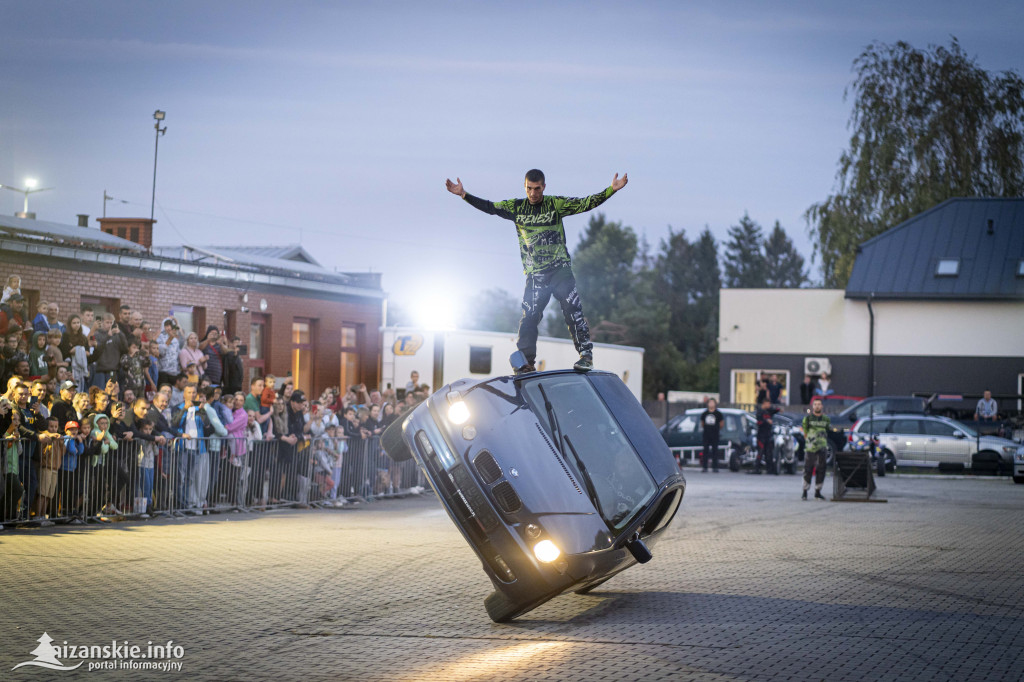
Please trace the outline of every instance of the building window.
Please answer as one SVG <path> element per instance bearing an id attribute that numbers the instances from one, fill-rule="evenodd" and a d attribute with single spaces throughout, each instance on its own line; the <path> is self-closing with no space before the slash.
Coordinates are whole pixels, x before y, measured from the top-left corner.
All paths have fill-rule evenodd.
<path id="1" fill-rule="evenodd" d="M 294 318 L 292 328 L 292 375 L 295 389 L 304 391 L 309 396 L 312 392 L 312 380 L 314 369 L 314 320 L 303 318 Z"/>
<path id="2" fill-rule="evenodd" d="M 343 393 L 349 387 L 361 382 L 360 365 L 360 355 L 362 331 L 363 325 L 343 324 L 341 331 L 340 387 Z"/>
<path id="3" fill-rule="evenodd" d="M 491 347 L 470 346 L 469 370 L 471 374 L 481 374 L 490 375 L 492 366 L 492 351 Z"/>
<path id="4" fill-rule="evenodd" d="M 173 305 L 170 312 L 177 322 L 185 338 L 187 338 L 188 334 L 195 331 L 195 322 L 193 312 L 193 306 Z"/>
<path id="5" fill-rule="evenodd" d="M 791 401 L 789 396 L 790 378 L 790 371 L 779 369 L 763 369 L 757 370 L 749 369 L 734 369 L 731 373 L 731 397 L 733 403 L 743 407 L 756 408 L 759 389 L 758 383 L 760 379 L 770 380 L 771 376 L 775 376 L 780 386 L 779 402 L 784 405 L 789 405 Z"/>
<path id="6" fill-rule="evenodd" d="M 248 351 L 249 380 L 259 377 L 264 377 L 267 372 L 266 362 L 268 333 L 267 335 L 268 316 L 257 313 L 253 313 L 251 317 Z M 239 353 L 244 352 L 239 349 Z"/>
<path id="7" fill-rule="evenodd" d="M 80 296 L 80 310 L 84 312 L 85 310 L 89 309 L 93 311 L 95 320 L 105 313 L 111 313 L 116 316 L 119 306 L 118 299 L 86 296 Z M 163 331 L 161 323 L 159 331 Z M 93 330 L 96 326 L 94 321 Z"/>
<path id="8" fill-rule="evenodd" d="M 935 272 L 936 276 L 946 276 L 953 277 L 958 276 L 959 266 L 959 258 L 944 258 L 938 260 Z"/>

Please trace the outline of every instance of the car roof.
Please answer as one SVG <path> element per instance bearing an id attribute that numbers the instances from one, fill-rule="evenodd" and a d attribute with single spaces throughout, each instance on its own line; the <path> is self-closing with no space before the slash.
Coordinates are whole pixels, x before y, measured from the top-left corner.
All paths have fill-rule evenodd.
<path id="1" fill-rule="evenodd" d="M 731 414 L 742 414 L 749 415 L 749 412 L 748 412 L 739 408 L 718 407 L 716 409 L 724 414 L 726 413 Z M 704 412 L 706 408 L 699 407 L 697 408 L 689 408 L 683 413 L 684 415 L 699 414 Z"/>

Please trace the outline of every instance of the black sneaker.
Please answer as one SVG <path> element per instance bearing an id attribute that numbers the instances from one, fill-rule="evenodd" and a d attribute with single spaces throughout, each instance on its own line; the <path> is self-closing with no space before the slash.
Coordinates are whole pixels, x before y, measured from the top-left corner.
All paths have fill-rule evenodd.
<path id="1" fill-rule="evenodd" d="M 808 499 L 807 491 L 806 489 L 802 491 L 801 499 L 805 501 Z"/>
<path id="2" fill-rule="evenodd" d="M 820 490 L 815 490 L 815 494 L 814 495 L 815 499 L 819 499 L 824 500 L 827 499 L 822 495 Z"/>
<path id="3" fill-rule="evenodd" d="M 581 372 L 587 372 L 594 368 L 592 354 L 588 353 L 583 354 L 581 354 L 580 358 L 574 365 L 574 370 Z"/>

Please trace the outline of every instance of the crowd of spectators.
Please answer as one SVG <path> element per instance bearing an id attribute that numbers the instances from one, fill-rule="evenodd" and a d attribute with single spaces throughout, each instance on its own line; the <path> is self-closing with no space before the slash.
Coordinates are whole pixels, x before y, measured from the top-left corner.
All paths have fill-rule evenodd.
<path id="1" fill-rule="evenodd" d="M 384 494 L 401 488 L 401 472 L 379 450 L 379 436 L 389 424 L 428 396 L 429 388 L 412 381 L 400 401 L 395 391 L 368 390 L 365 385 L 327 389 L 313 402 L 287 377 L 266 376 L 244 381 L 240 342 L 212 324 L 201 338 L 195 332 L 185 333 L 173 315 L 163 319 L 158 332 L 127 304 L 116 315 L 86 309 L 61 320 L 58 304 L 42 302 L 31 324 L 15 277 L 8 280 L 0 307 L 0 380 L 5 391 L 0 398 L 0 523 L 29 521 L 48 526 L 52 518 L 76 524 L 130 513 L 144 518 L 158 512 L 176 515 L 199 514 L 222 504 L 242 508 L 304 503 L 315 489 L 318 498 L 340 505 L 355 497 Z"/>

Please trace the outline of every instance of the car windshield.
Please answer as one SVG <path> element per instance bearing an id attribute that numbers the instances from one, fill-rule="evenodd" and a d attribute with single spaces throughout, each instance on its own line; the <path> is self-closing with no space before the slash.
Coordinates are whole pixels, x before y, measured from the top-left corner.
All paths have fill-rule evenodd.
<path id="1" fill-rule="evenodd" d="M 626 437 L 612 414 L 585 376 L 568 374 L 543 377 L 522 382 L 522 388 L 531 409 L 542 426 L 564 455 L 564 460 L 592 493 L 596 507 L 611 530 L 623 530 L 656 492 L 654 480 Z M 550 414 L 547 405 L 549 401 L 551 406 Z"/>

